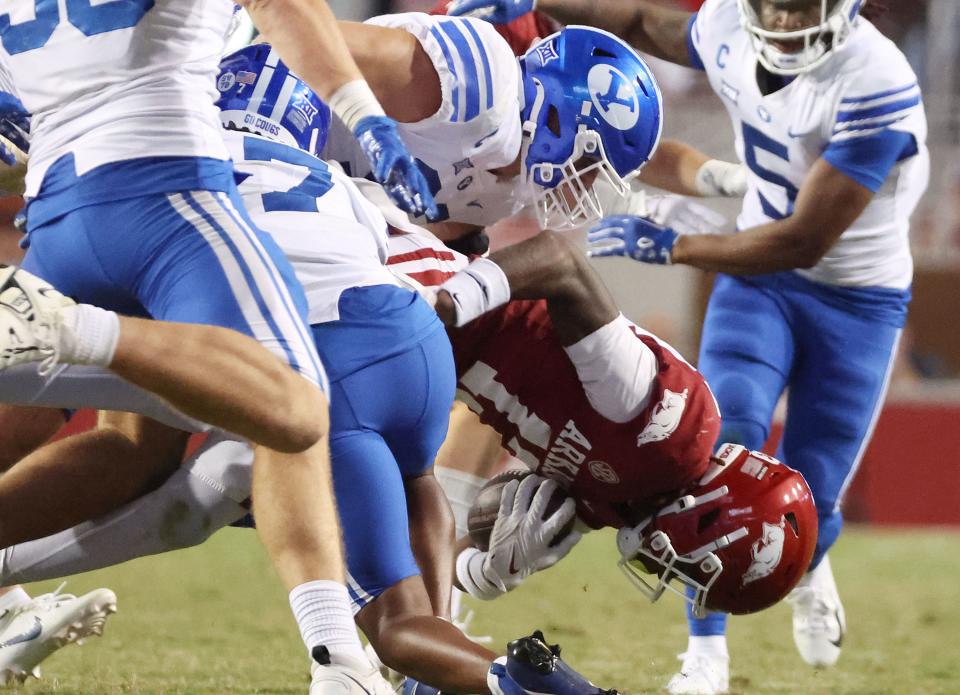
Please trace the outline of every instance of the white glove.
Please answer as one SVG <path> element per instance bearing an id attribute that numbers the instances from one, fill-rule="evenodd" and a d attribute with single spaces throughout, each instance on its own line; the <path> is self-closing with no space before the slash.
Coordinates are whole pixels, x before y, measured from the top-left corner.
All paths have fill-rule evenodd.
<path id="1" fill-rule="evenodd" d="M 497 520 L 491 533 L 489 549 L 486 553 L 475 549 L 465 550 L 457 559 L 457 574 L 462 586 L 473 596 L 488 600 L 516 588 L 531 574 L 550 567 L 567 555 L 581 537 L 580 532 L 572 531 L 554 546 L 549 545 L 565 525 L 571 523 L 575 515 L 575 502 L 569 497 L 548 517 L 544 517 L 549 501 L 558 488 L 557 482 L 534 475 L 529 475 L 521 480 L 508 482 L 503 488 Z"/>
<path id="2" fill-rule="evenodd" d="M 719 234 L 728 231 L 726 218 L 721 214 L 710 208 L 688 197 L 675 195 L 651 195 L 646 197 L 646 212 L 644 216 L 662 226 L 671 228 L 679 234 Z"/>

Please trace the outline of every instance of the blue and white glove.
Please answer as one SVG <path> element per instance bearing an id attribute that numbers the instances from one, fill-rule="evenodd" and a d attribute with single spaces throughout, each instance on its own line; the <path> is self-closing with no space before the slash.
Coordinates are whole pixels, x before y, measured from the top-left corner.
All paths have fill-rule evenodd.
<path id="1" fill-rule="evenodd" d="M 664 265 L 671 264 L 673 248 L 679 236 L 672 228 L 662 226 L 644 217 L 626 215 L 606 217 L 588 232 L 588 255 L 592 257 L 613 256 L 625 256 L 644 263 Z"/>
<path id="2" fill-rule="evenodd" d="M 9 166 L 14 166 L 17 164 L 17 160 L 15 152 L 0 140 L 0 161 Z"/>
<path id="3" fill-rule="evenodd" d="M 415 216 L 425 215 L 427 219 L 433 221 L 440 215 L 426 179 L 400 137 L 394 120 L 386 116 L 367 116 L 358 122 L 354 134 L 370 163 L 374 177 L 382 184 L 391 198 L 401 209 Z"/>
<path id="4" fill-rule="evenodd" d="M 29 152 L 30 117 L 25 114 L 13 113 L 4 113 L 0 118 L 0 135 L 10 143 L 0 142 L 0 159 L 9 166 L 13 166 L 18 162 L 17 152 L 10 145 L 20 150 L 24 156 Z"/>
<path id="5" fill-rule="evenodd" d="M 450 16 L 468 16 L 482 19 L 495 24 L 506 24 L 534 10 L 536 6 L 536 0 L 456 0 L 449 5 L 446 13 Z"/>

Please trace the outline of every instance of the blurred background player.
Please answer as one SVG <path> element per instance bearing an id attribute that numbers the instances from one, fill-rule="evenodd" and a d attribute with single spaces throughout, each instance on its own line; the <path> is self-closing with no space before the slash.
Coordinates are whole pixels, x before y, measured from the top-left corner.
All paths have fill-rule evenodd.
<path id="1" fill-rule="evenodd" d="M 47 4 L 16 0 L 0 16 L 0 68 L 10 76 L 7 104 L 32 117 L 26 190 L 31 248 L 24 263 L 64 292 L 123 312 L 188 323 L 211 323 L 255 336 L 315 385 L 325 378 L 300 314 L 305 302 L 290 270 L 268 237 L 251 226 L 240 205 L 211 99 L 216 63 L 231 16 L 230 3 L 193 0 L 72 5 L 66 10 Z M 308 650 L 325 643 L 334 657 L 363 654 L 348 610 L 335 512 L 329 488 L 324 395 L 314 386 L 279 376 L 271 383 L 277 360 L 255 343 L 209 329 L 134 322 L 84 304 L 76 308 L 24 274 L 4 270 L 5 363 L 43 358 L 42 372 L 53 367 L 57 359 L 123 367 L 131 341 L 148 354 L 147 368 L 127 369 L 127 378 L 154 390 L 190 414 L 237 431 L 298 454 L 259 447 L 255 478 L 261 535 L 288 590 Z M 433 202 L 420 174 L 345 49 L 328 6 L 316 0 L 287 0 L 280 5 L 252 0 L 245 4 L 262 32 L 282 45 L 298 68 L 334 106 L 369 155 L 373 170 L 396 200 L 412 212 L 433 215 Z M 273 434 L 286 424 L 283 405 L 263 414 L 264 432 L 256 430 L 258 409 L 269 408 L 268 387 L 289 386 L 309 424 L 292 446 Z M 244 350 L 259 371 L 217 368 L 214 357 L 241 366 Z M 40 319 L 27 324 L 17 315 L 33 311 Z M 241 402 L 230 411 L 225 396 Z M 190 359 L 191 348 L 206 360 Z M 151 50 L 130 50 L 141 42 Z M 148 137 L 150 157 L 142 157 Z"/>

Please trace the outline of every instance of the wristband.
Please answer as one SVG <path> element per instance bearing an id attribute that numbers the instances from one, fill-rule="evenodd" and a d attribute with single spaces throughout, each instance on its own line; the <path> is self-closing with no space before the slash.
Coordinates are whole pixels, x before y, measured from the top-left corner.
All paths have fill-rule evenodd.
<path id="1" fill-rule="evenodd" d="M 333 113 L 344 123 L 351 132 L 355 132 L 356 127 L 362 119 L 372 116 L 384 116 L 385 112 L 374 94 L 365 80 L 360 79 L 345 83 L 331 95 L 328 101 L 328 105 Z"/>
<path id="2" fill-rule="evenodd" d="M 493 261 L 487 258 L 481 258 L 474 261 L 444 282 L 439 288 L 449 293 L 456 308 L 456 327 L 462 326 L 483 314 L 508 302 L 511 297 L 509 282 L 502 269 Z"/>
<path id="3" fill-rule="evenodd" d="M 487 554 L 475 548 L 465 548 L 457 558 L 456 565 L 457 578 L 464 590 L 472 596 L 481 600 L 492 600 L 506 592 L 488 579 L 483 572 L 483 564 Z"/>
<path id="4" fill-rule="evenodd" d="M 746 192 L 746 174 L 744 169 L 741 165 L 719 160 L 714 159 L 706 161 L 698 170 L 695 179 L 695 187 L 699 195 L 707 197 L 715 196 L 732 197 L 742 197 Z"/>

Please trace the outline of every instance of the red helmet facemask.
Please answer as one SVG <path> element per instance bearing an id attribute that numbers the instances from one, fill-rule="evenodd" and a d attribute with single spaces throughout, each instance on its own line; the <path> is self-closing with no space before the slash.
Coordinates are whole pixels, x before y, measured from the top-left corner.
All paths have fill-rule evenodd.
<path id="1" fill-rule="evenodd" d="M 667 505 L 639 525 L 619 530 L 617 540 L 622 559 L 619 564 L 626 576 L 653 602 L 669 589 L 693 605 L 694 614 L 701 618 L 709 610 L 737 614 L 751 613 L 767 608 L 785 597 L 808 569 L 817 539 L 817 517 L 812 494 L 801 474 L 767 455 L 732 444 L 724 444 L 695 489 Z M 687 596 L 683 587 L 691 587 L 693 596 Z M 677 579 L 679 588 L 670 584 Z"/>

